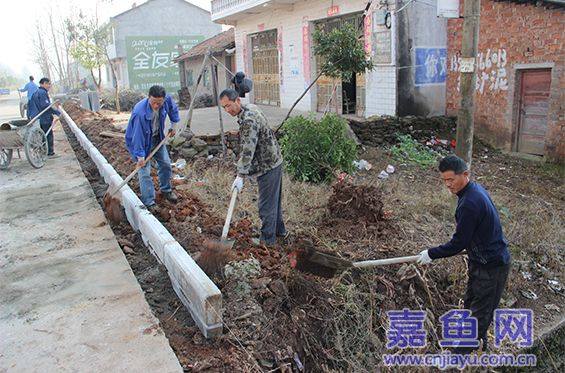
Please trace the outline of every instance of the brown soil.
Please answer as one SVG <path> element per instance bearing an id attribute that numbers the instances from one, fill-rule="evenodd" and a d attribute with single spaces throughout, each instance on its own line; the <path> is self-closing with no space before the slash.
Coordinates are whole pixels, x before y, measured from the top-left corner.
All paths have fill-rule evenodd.
<path id="1" fill-rule="evenodd" d="M 333 193 L 328 203 L 328 207 L 331 217 L 356 221 L 363 224 L 371 223 L 376 224 L 383 220 L 384 215 L 383 210 L 383 200 L 382 193 L 376 187 L 362 185 L 358 186 L 345 182 L 339 182 L 333 185 Z"/>
<path id="2" fill-rule="evenodd" d="M 282 372 L 373 371 L 384 369 L 379 356 L 385 351 L 386 311 L 405 308 L 430 310 L 436 317 L 458 305 L 465 288 L 465 261 L 463 257 L 449 258 L 434 266 L 395 265 L 362 271 L 346 271 L 331 280 L 290 269 L 287 254 L 300 246 L 305 238 L 318 247 L 350 260 L 376 259 L 413 254 L 432 243 L 422 228 L 428 219 L 441 218 L 450 223 L 454 218 L 446 216 L 445 208 L 435 209 L 430 204 L 430 214 L 423 218 L 409 213 L 410 204 L 396 197 L 394 193 L 426 194 L 431 185 L 441 188 L 433 171 L 407 168 L 397 170 L 402 177 L 378 187 L 369 183 L 390 160 L 378 148 L 369 148 L 363 156 L 375 166 L 370 172 L 359 174 L 354 183 L 343 182 L 335 185 L 323 223 L 313 233 L 291 238 L 275 248 L 255 247 L 249 242 L 257 228 L 243 213 L 233 224 L 228 237 L 236 241 L 232 254 L 224 256 L 202 257 L 205 240 L 219 240 L 224 217 L 215 215 L 209 206 L 179 184 L 175 189 L 180 201 L 176 206 L 158 199 L 160 210 L 157 217 L 194 259 L 202 262 L 223 294 L 225 327 L 223 336 L 213 341 L 204 340 L 187 312 L 172 290 L 165 268 L 154 259 L 135 232 L 125 223 L 111 225 L 147 297 L 185 371 L 200 372 L 227 372 L 278 371 Z M 523 183 L 523 175 L 530 175 L 532 168 L 491 150 L 480 151 L 474 164 L 478 174 L 489 175 L 488 179 L 480 180 L 487 188 L 497 188 L 501 182 L 514 193 L 533 195 L 542 191 L 558 209 L 563 209 L 563 197 L 555 186 L 558 181 L 535 176 L 538 182 Z M 541 271 L 536 262 L 550 269 L 563 264 L 563 257 L 553 257 L 538 261 L 528 261 L 521 253 L 513 253 L 518 264 L 507 293 L 517 299 L 513 307 L 531 308 L 549 325 L 556 316 L 542 307 L 551 302 L 564 308 L 564 295 L 545 286 L 548 277 L 564 280 L 564 276 L 557 272 L 536 277 L 535 284 L 522 282 L 519 270 L 529 269 L 535 276 Z M 67 102 L 64 108 L 123 178 L 135 168 L 121 139 L 100 137 L 99 132 L 113 129 L 110 119 L 80 109 L 75 103 Z M 100 201 L 105 189 L 95 167 L 67 130 L 82 167 Z M 534 288 L 542 302 L 538 304 L 519 295 L 522 288 Z M 233 173 L 233 165 L 217 160 L 206 165 Z M 442 230 L 433 232 L 436 239 L 448 239 L 453 229 L 452 223 Z M 429 332 L 428 340 L 437 347 L 437 334 Z M 138 193 L 138 183 L 135 177 L 129 185 Z M 420 186 L 416 180 L 435 180 Z M 224 263 L 228 263 L 222 271 L 214 271 Z M 412 225 L 405 223 L 408 218 L 414 220 Z"/>

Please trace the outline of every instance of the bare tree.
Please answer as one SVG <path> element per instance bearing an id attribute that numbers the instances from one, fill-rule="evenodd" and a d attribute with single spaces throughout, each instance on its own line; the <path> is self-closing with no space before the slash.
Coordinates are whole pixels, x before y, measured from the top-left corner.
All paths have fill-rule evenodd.
<path id="1" fill-rule="evenodd" d="M 34 49 L 34 60 L 39 66 L 44 76 L 51 76 L 50 62 L 47 49 L 41 31 L 38 27 L 36 37 L 33 41 Z"/>
<path id="2" fill-rule="evenodd" d="M 58 39 L 55 27 L 53 21 L 53 14 L 51 11 L 49 14 L 49 22 L 51 37 L 52 37 L 51 41 L 54 47 L 52 51 L 55 55 L 57 63 L 54 67 L 55 70 L 58 75 L 60 80 L 66 85 L 67 81 L 66 76 L 67 76 L 66 71 L 62 63 L 62 57 L 60 54 Z"/>
<path id="3" fill-rule="evenodd" d="M 115 104 L 117 113 L 119 114 L 121 110 L 120 106 L 119 97 L 119 85 L 116 71 L 116 67 L 114 61 L 109 57 L 108 47 L 112 31 L 112 27 L 111 22 L 101 27 L 101 34 L 103 38 L 102 42 L 106 58 L 111 70 L 113 80 L 115 100 Z"/>
<path id="4" fill-rule="evenodd" d="M 38 64 L 41 69 L 43 74 L 54 80 L 59 80 L 66 89 L 75 87 L 77 82 L 74 78 L 73 65 L 69 55 L 69 40 L 66 29 L 59 19 L 56 16 L 57 13 L 49 12 L 48 17 L 49 21 L 45 23 L 37 23 L 37 32 L 32 41 L 34 48 L 34 61 Z"/>

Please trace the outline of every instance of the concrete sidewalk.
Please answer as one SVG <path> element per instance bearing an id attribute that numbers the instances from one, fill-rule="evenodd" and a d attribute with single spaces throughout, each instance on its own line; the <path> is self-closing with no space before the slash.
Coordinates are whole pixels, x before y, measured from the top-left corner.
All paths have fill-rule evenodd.
<path id="1" fill-rule="evenodd" d="M 60 157 L 48 160 L 43 169 L 34 169 L 25 158 L 19 160 L 16 154 L 8 170 L 0 172 L 0 372 L 148 372 L 182 372 L 182 368 L 151 311 L 122 251 L 117 242 L 59 124 L 55 132 L 55 151 Z"/>

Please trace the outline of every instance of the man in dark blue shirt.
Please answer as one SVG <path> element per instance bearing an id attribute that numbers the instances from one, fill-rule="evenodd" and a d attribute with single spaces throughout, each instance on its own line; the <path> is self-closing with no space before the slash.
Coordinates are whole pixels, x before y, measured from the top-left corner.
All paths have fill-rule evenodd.
<path id="1" fill-rule="evenodd" d="M 28 106 L 29 117 L 32 118 L 51 105 L 51 101 L 48 92 L 51 87 L 51 81 L 45 77 L 40 79 L 40 87 L 31 97 Z M 60 115 L 59 111 L 53 108 L 50 108 L 40 116 L 39 120 L 40 126 L 47 135 L 48 147 L 48 156 L 55 156 L 53 145 L 53 131 L 51 129 L 53 121 L 53 115 Z M 56 107 L 59 104 L 55 104 Z"/>
<path id="2" fill-rule="evenodd" d="M 487 191 L 479 184 L 470 180 L 470 172 L 465 161 L 456 156 L 448 156 L 440 161 L 439 168 L 442 180 L 449 190 L 458 196 L 458 202 L 455 215 L 457 225 L 455 233 L 450 241 L 442 245 L 423 251 L 419 254 L 418 264 L 427 264 L 436 259 L 453 256 L 466 249 L 468 257 L 468 281 L 467 288 L 464 298 L 464 308 L 470 310 L 477 321 L 477 340 L 483 340 L 483 349 L 486 350 L 486 332 L 493 318 L 494 310 L 498 307 L 506 282 L 509 272 L 511 259 L 497 210 Z M 475 349 L 470 347 L 457 347 L 454 352 L 464 354 L 469 353 Z"/>

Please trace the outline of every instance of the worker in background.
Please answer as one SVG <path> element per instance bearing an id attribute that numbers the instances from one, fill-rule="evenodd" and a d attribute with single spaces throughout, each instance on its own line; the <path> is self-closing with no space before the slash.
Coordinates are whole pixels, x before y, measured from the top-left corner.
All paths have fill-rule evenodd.
<path id="1" fill-rule="evenodd" d="M 31 118 L 29 114 L 29 102 L 32 96 L 39 88 L 39 87 L 34 81 L 34 77 L 30 75 L 29 77 L 29 81 L 22 89 L 18 89 L 19 92 L 27 92 L 27 99 L 28 109 L 26 115 L 27 115 L 27 119 L 31 119 Z"/>
<path id="2" fill-rule="evenodd" d="M 39 87 L 36 92 L 32 95 L 28 104 L 28 110 L 29 118 L 33 118 L 52 104 L 48 93 L 52 85 L 49 78 L 44 77 L 39 80 Z M 55 157 L 53 139 L 53 133 L 52 129 L 53 121 L 53 114 L 58 116 L 61 114 L 58 110 L 51 107 L 42 114 L 39 119 L 40 126 L 47 136 L 48 148 L 48 156 Z M 58 107 L 58 104 L 54 105 Z"/>

